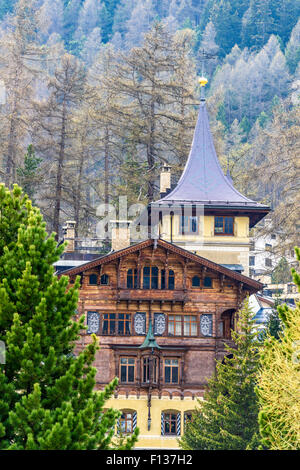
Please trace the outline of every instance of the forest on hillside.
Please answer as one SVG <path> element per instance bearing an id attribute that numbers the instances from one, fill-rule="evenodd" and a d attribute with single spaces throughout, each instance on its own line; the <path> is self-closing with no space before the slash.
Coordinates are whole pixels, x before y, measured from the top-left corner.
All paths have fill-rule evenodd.
<path id="1" fill-rule="evenodd" d="M 159 171 L 164 163 L 169 163 L 175 176 L 179 177 L 189 153 L 199 102 L 198 76 L 204 73 L 209 80 L 206 92 L 212 130 L 218 155 L 224 170 L 228 167 L 236 187 L 248 197 L 271 205 L 274 225 L 281 230 L 283 240 L 299 244 L 300 169 L 299 157 L 300 125 L 300 2 L 295 0 L 114 0 L 0 0 L 0 136 L 1 180 L 8 185 L 18 182 L 42 210 L 49 229 L 61 234 L 61 227 L 68 218 L 77 221 L 77 236 L 95 235 L 96 207 L 102 203 L 114 203 L 120 195 L 127 195 L 130 203 L 147 203 L 159 196 Z"/>

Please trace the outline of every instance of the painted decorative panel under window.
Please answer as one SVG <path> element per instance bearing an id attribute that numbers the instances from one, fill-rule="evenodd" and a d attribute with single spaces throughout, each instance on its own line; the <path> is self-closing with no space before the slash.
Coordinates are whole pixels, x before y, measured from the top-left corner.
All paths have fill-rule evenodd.
<path id="1" fill-rule="evenodd" d="M 134 317 L 134 330 L 137 335 L 145 335 L 146 333 L 146 313 L 142 312 L 137 312 Z"/>
<path id="2" fill-rule="evenodd" d="M 164 314 L 160 313 L 155 313 L 154 316 L 154 334 L 157 335 L 163 335 L 165 331 L 166 327 L 166 318 Z"/>
<path id="3" fill-rule="evenodd" d="M 210 314 L 203 314 L 205 315 L 201 315 L 200 322 L 200 331 L 203 336 L 212 336 L 212 332 L 213 324 L 212 315 Z"/>
<path id="4" fill-rule="evenodd" d="M 99 330 L 100 324 L 100 316 L 98 312 L 94 312 L 91 311 L 87 312 L 87 324 L 88 328 L 87 330 L 87 334 L 97 334 Z"/>

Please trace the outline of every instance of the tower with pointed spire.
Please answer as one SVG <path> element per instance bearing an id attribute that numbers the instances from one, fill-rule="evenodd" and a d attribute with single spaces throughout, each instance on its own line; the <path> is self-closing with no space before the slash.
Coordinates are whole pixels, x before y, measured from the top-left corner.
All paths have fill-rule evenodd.
<path id="1" fill-rule="evenodd" d="M 151 203 L 152 220 L 157 220 L 159 228 L 159 237 L 233 270 L 249 275 L 249 251 L 250 245 L 249 230 L 270 211 L 269 207 L 256 202 L 243 195 L 235 188 L 228 167 L 226 176 L 223 172 L 216 153 L 210 128 L 205 99 L 204 88 L 207 82 L 206 77 L 200 77 L 201 97 L 197 122 L 189 156 L 182 175 L 175 188 L 156 202 Z"/>

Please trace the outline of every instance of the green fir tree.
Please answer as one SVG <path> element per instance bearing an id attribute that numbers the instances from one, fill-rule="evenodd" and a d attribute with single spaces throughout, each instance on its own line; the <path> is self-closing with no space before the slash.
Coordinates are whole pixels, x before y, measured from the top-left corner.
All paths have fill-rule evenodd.
<path id="1" fill-rule="evenodd" d="M 276 298 L 274 306 L 269 316 L 266 329 L 267 335 L 276 339 L 279 339 L 282 332 L 282 322 L 279 315 L 278 311 L 278 307 L 280 304 L 280 302 L 278 298 Z"/>
<path id="2" fill-rule="evenodd" d="M 68 290 L 68 277 L 62 276 L 59 280 L 54 274 L 53 264 L 63 252 L 64 245 L 57 247 L 53 234 L 48 238 L 40 211 L 32 206 L 31 202 L 17 185 L 10 191 L 0 184 L 0 339 L 6 348 L 6 364 L 0 364 L 0 449 L 33 450 L 100 450 L 114 447 L 113 443 L 115 426 L 120 413 L 112 408 L 103 413 L 104 403 L 112 394 L 117 384 L 117 378 L 101 392 L 94 391 L 96 370 L 92 365 L 98 348 L 95 335 L 91 339 L 90 344 L 76 355 L 75 344 L 84 325 L 83 318 L 78 322 L 73 321 L 78 301 L 79 280 Z M 130 449 L 137 440 L 137 431 L 121 444 L 121 449 Z"/>
<path id="3" fill-rule="evenodd" d="M 209 380 L 207 389 L 203 401 L 199 401 L 199 406 L 193 414 L 192 420 L 188 423 L 183 437 L 180 441 L 181 448 L 188 450 L 243 450 L 257 447 L 259 443 L 258 432 L 258 402 L 255 392 L 256 380 L 259 362 L 259 346 L 255 329 L 252 312 L 249 306 L 249 302 L 247 299 L 240 312 L 236 331 L 232 331 L 232 338 L 236 347 L 226 346 L 227 355 L 222 362 L 218 361 L 216 368 L 216 375 Z"/>
<path id="4" fill-rule="evenodd" d="M 30 144 L 27 149 L 27 153 L 25 154 L 24 161 L 24 166 L 17 168 L 17 174 L 19 178 L 19 182 L 23 190 L 31 199 L 33 202 L 34 195 L 36 191 L 39 180 L 39 166 L 42 160 L 35 155 L 35 151 L 33 146 L 34 145 Z"/>

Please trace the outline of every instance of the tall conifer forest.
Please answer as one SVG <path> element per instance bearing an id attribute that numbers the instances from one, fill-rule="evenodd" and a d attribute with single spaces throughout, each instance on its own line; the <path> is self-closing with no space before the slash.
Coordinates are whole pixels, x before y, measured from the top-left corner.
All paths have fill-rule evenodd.
<path id="1" fill-rule="evenodd" d="M 147 203 L 159 195 L 158 175 L 164 162 L 172 166 L 175 177 L 179 177 L 188 156 L 199 102 L 199 88 L 197 77 L 203 73 L 208 79 L 206 94 L 217 153 L 224 169 L 228 166 L 236 187 L 249 197 L 270 205 L 274 210 L 272 216 L 281 230 L 289 233 L 289 239 L 293 244 L 297 237 L 297 210 L 299 206 L 299 185 L 297 155 L 299 148 L 300 39 L 300 3 L 296 0 L 236 0 L 232 1 L 206 0 L 39 0 L 17 1 L 0 0 L 0 76 L 1 80 L 0 159 L 1 179 L 10 187 L 14 182 L 23 185 L 26 172 L 26 187 L 42 211 L 49 231 L 55 230 L 61 238 L 61 227 L 66 219 L 76 220 L 79 236 L 92 235 L 97 205 L 114 200 L 118 195 L 125 192 L 131 203 Z M 35 161 L 28 162 L 28 150 L 34 153 Z M 282 205 L 288 205 L 288 213 L 282 211 Z M 283 145 L 289 138 L 289 149 Z"/>

